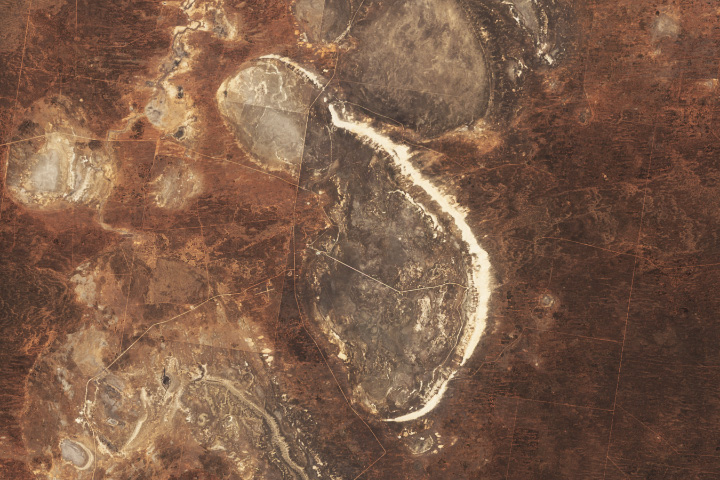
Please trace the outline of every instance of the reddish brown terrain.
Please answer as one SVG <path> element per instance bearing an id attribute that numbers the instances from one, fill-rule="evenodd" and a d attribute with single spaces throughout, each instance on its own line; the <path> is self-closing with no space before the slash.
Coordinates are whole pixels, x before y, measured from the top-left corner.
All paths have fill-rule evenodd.
<path id="1" fill-rule="evenodd" d="M 0 465 L 0 479 L 241 479 L 706 480 L 720 478 L 720 297 L 720 60 L 720 5 L 708 0 L 182 0 L 0 0 Z"/>

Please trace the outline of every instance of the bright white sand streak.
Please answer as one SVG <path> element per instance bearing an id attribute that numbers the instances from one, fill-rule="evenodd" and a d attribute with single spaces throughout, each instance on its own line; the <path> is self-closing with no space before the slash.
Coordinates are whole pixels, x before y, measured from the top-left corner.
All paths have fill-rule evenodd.
<path id="1" fill-rule="evenodd" d="M 364 122 L 354 121 L 347 115 L 344 106 L 338 106 L 338 102 L 333 102 L 328 105 L 334 127 L 350 132 L 377 150 L 385 152 L 399 169 L 402 175 L 406 177 L 416 186 L 421 188 L 453 221 L 467 247 L 471 262 L 468 275 L 468 308 L 469 318 L 466 324 L 461 338 L 454 351 L 463 358 L 458 366 L 464 365 L 474 352 L 485 329 L 489 298 L 491 291 L 489 258 L 487 252 L 482 249 L 466 220 L 464 211 L 452 196 L 443 193 L 410 162 L 413 155 L 408 147 L 396 143 Z M 445 378 L 439 379 L 431 389 L 423 407 L 413 412 L 395 418 L 385 419 L 385 421 L 402 422 L 413 420 L 421 417 L 434 409 L 439 403 L 446 391 L 448 384 L 457 372 L 456 368 Z M 321 86 L 322 82 L 317 76 L 288 59 L 277 56 L 267 56 L 283 62 L 295 70 L 303 74 L 316 85 Z"/>

